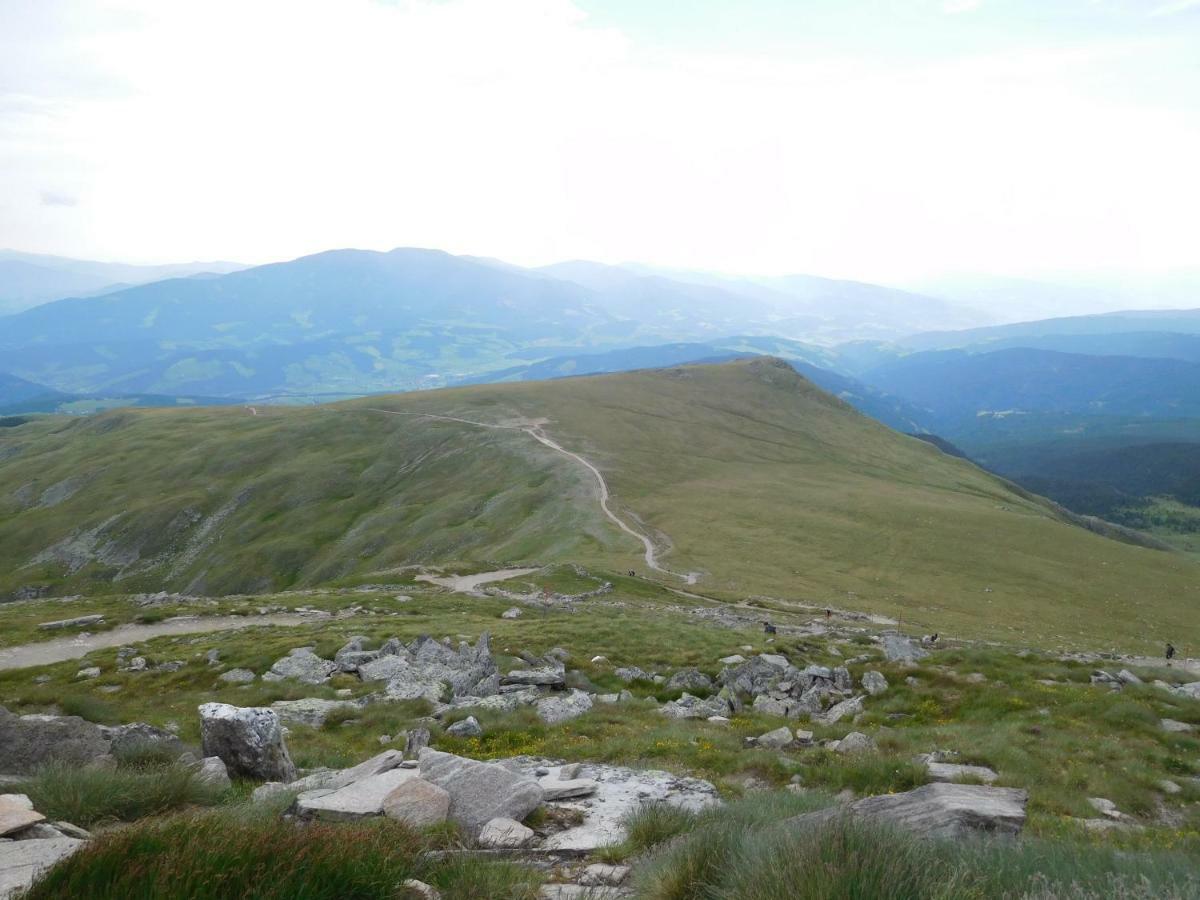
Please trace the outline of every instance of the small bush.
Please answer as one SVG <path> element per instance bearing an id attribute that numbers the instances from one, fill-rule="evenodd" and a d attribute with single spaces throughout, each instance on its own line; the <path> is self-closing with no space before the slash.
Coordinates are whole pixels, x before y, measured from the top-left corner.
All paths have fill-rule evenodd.
<path id="1" fill-rule="evenodd" d="M 196 778 L 193 770 L 177 765 L 136 768 L 123 767 L 108 769 L 51 764 L 16 789 L 30 797 L 35 808 L 51 819 L 67 821 L 85 828 L 106 821 L 130 821 L 190 806 L 213 805 L 219 801 L 222 792 Z"/>

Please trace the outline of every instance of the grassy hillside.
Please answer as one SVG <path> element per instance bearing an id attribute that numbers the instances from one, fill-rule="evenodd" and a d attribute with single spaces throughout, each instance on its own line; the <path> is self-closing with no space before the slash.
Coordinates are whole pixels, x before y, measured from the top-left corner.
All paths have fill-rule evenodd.
<path id="1" fill-rule="evenodd" d="M 775 360 L 748 360 L 721 365 L 409 394 L 306 409 L 124 411 L 82 421 L 45 420 L 2 430 L 0 452 L 0 592 L 44 584 L 61 593 L 102 590 L 109 578 L 124 590 L 261 591 L 347 579 L 389 581 L 401 565 L 573 561 L 610 570 L 644 569 L 637 543 L 601 518 L 589 472 L 523 433 L 379 412 L 433 413 L 495 423 L 546 419 L 546 434 L 595 463 L 606 474 L 618 511 L 643 524 L 664 548 L 668 567 L 705 573 L 696 589 L 727 599 L 759 598 L 768 607 L 792 600 L 899 616 L 916 627 L 1048 645 L 1155 647 L 1161 638 L 1200 639 L 1200 630 L 1185 613 L 1200 599 L 1200 568 L 1183 556 L 1117 543 L 1065 523 L 1041 500 L 1023 497 L 972 465 L 866 419 Z"/>

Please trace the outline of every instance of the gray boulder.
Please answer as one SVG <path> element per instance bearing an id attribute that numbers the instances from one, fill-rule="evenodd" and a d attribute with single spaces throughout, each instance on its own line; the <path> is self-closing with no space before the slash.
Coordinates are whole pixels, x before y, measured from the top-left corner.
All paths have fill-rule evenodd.
<path id="1" fill-rule="evenodd" d="M 834 724 L 848 716 L 852 717 L 863 711 L 863 698 L 859 696 L 843 701 L 836 704 L 823 713 L 812 715 L 813 720 L 826 725 Z"/>
<path id="2" fill-rule="evenodd" d="M 614 670 L 614 675 L 626 683 L 630 683 L 634 681 L 650 681 L 653 677 L 640 668 L 635 666 L 618 668 Z"/>
<path id="3" fill-rule="evenodd" d="M 954 839 L 985 832 L 1015 836 L 1022 830 L 1026 816 L 1027 794 L 1023 790 L 982 786 L 934 783 L 903 793 L 864 798 L 841 808 L 836 807 L 800 816 L 786 821 L 791 827 L 819 827 L 842 814 L 892 823 L 923 836 Z"/>
<path id="4" fill-rule="evenodd" d="M 283 721 L 315 727 L 321 727 L 332 712 L 340 710 L 359 711 L 362 707 L 360 703 L 347 700 L 330 700 L 310 697 L 293 700 L 282 700 L 272 703 L 271 707 Z"/>
<path id="5" fill-rule="evenodd" d="M 296 778 L 296 770 L 287 749 L 278 715 L 272 709 L 258 708 L 242 708 L 220 703 L 208 703 L 200 706 L 202 746 L 204 756 L 218 756 L 225 764 L 230 774 L 234 776 L 263 781 L 290 782 Z"/>
<path id="6" fill-rule="evenodd" d="M 257 677 L 255 673 L 247 669 L 237 668 L 226 671 L 218 676 L 219 680 L 229 683 L 238 684 L 245 684 L 254 682 Z"/>
<path id="7" fill-rule="evenodd" d="M 675 673 L 667 681 L 665 687 L 669 690 L 704 691 L 711 691 L 714 685 L 712 679 L 695 668 L 686 668 Z"/>
<path id="8" fill-rule="evenodd" d="M 731 711 L 730 703 L 724 698 L 720 696 L 701 699 L 685 692 L 679 699 L 663 704 L 659 710 L 663 715 L 673 719 L 707 719 L 712 716 L 728 716 Z"/>
<path id="9" fill-rule="evenodd" d="M 232 783 L 226 765 L 219 757 L 213 756 L 202 759 L 198 766 L 196 776 L 198 780 L 220 790 L 225 790 L 231 787 Z"/>
<path id="10" fill-rule="evenodd" d="M 534 832 L 519 822 L 510 818 L 498 817 L 487 822 L 481 830 L 478 839 L 479 846 L 485 849 L 516 849 L 524 846 L 534 837 Z"/>
<path id="11" fill-rule="evenodd" d="M 882 645 L 885 656 L 889 661 L 895 661 L 913 663 L 928 656 L 928 652 L 921 648 L 918 643 L 907 637 L 895 632 L 890 632 L 883 635 L 882 640 Z"/>
<path id="12" fill-rule="evenodd" d="M 554 689 L 564 687 L 566 683 L 566 676 L 564 667 L 558 664 L 511 671 L 500 678 L 500 683 L 504 685 L 515 685 L 545 687 Z"/>
<path id="13" fill-rule="evenodd" d="M 103 615 L 97 614 L 93 614 L 67 619 L 40 623 L 37 627 L 42 630 L 59 630 L 77 627 L 83 627 L 100 624 L 104 621 Z"/>
<path id="14" fill-rule="evenodd" d="M 54 762 L 71 765 L 110 764 L 112 760 L 110 742 L 100 726 L 75 716 L 26 715 L 18 716 L 0 706 L 0 770 L 9 775 L 31 775 L 42 766 Z"/>
<path id="15" fill-rule="evenodd" d="M 877 671 L 866 671 L 862 677 L 862 687 L 868 694 L 874 696 L 884 693 L 888 688 L 888 683 L 884 675 Z"/>
<path id="16" fill-rule="evenodd" d="M 851 732 L 839 741 L 836 748 L 836 752 L 844 754 L 868 752 L 876 750 L 875 742 L 868 736 L 860 732 Z"/>
<path id="17" fill-rule="evenodd" d="M 262 678 L 267 681 L 275 681 L 290 679 L 312 685 L 325 684 L 337 670 L 337 664 L 317 656 L 310 648 L 294 648 L 287 656 L 277 660 Z"/>
<path id="18" fill-rule="evenodd" d="M 419 755 L 419 768 L 422 779 L 446 789 L 450 796 L 449 818 L 472 831 L 477 831 L 491 820 L 500 817 L 522 820 L 541 803 L 543 795 L 542 787 L 531 777 L 495 764 L 476 761 L 426 748 Z"/>
<path id="19" fill-rule="evenodd" d="M 45 820 L 45 816 L 34 810 L 33 805 L 28 796 L 21 794 L 0 794 L 0 838 L 30 827 Z"/>
<path id="20" fill-rule="evenodd" d="M 568 693 L 544 698 L 538 701 L 536 705 L 536 711 L 539 718 L 548 724 L 554 725 L 577 718 L 590 710 L 593 705 L 592 697 L 583 691 L 573 690 Z"/>
<path id="21" fill-rule="evenodd" d="M 475 737 L 483 735 L 483 730 L 476 718 L 473 716 L 470 716 L 449 726 L 446 730 L 447 734 L 457 737 Z"/>
<path id="22" fill-rule="evenodd" d="M 418 777 L 405 781 L 384 798 L 382 810 L 387 817 L 419 828 L 439 824 L 445 821 L 449 812 L 450 796 L 447 791 Z"/>
<path id="23" fill-rule="evenodd" d="M 736 694 L 743 697 L 753 697 L 773 690 L 782 682 L 787 681 L 794 684 L 799 682 L 800 672 L 786 663 L 786 658 L 776 655 L 759 655 L 742 663 L 724 668 L 718 677 L 718 682 Z"/>
<path id="24" fill-rule="evenodd" d="M 787 747 L 792 744 L 794 739 L 791 730 L 787 727 L 782 727 L 766 733 L 760 736 L 756 740 L 756 746 L 769 749 L 782 749 Z"/>
<path id="25" fill-rule="evenodd" d="M 977 780 L 989 785 L 998 779 L 998 774 L 992 769 L 987 767 L 931 761 L 926 764 L 927 773 L 933 782 L 956 782 L 962 780 Z"/>

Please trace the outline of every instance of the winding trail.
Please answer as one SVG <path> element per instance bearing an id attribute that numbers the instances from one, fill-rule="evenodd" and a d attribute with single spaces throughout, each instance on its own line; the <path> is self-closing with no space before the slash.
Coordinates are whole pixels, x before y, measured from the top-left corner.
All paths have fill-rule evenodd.
<path id="1" fill-rule="evenodd" d="M 457 417 L 434 414 L 411 413 L 377 408 L 367 408 L 371 411 L 387 414 L 448 421 L 496 430 L 507 430 L 523 432 L 550 449 L 571 459 L 583 466 L 593 475 L 598 485 L 600 506 L 605 516 L 621 530 L 638 540 L 643 545 L 645 562 L 650 569 L 682 580 L 688 584 L 695 584 L 699 578 L 696 573 L 677 573 L 663 566 L 658 561 L 656 548 L 649 537 L 631 526 L 616 514 L 610 506 L 610 493 L 607 483 L 599 469 L 584 457 L 564 448 L 542 431 L 540 424 L 515 424 L 511 425 L 480 422 Z"/>

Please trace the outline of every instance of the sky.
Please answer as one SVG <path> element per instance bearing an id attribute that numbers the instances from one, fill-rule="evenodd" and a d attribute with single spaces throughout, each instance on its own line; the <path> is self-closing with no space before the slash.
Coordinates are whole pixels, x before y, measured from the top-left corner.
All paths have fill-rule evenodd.
<path id="1" fill-rule="evenodd" d="M 250 0 L 94 0 L 0 0 L 0 248 L 134 262 L 224 259 L 256 264 L 339 247 L 424 246 L 533 264 L 576 258 L 763 274 L 796 272 L 897 283 L 965 271 L 1032 278 L 1049 272 L 1145 272 L 1200 267 L 1200 0 Z"/>

